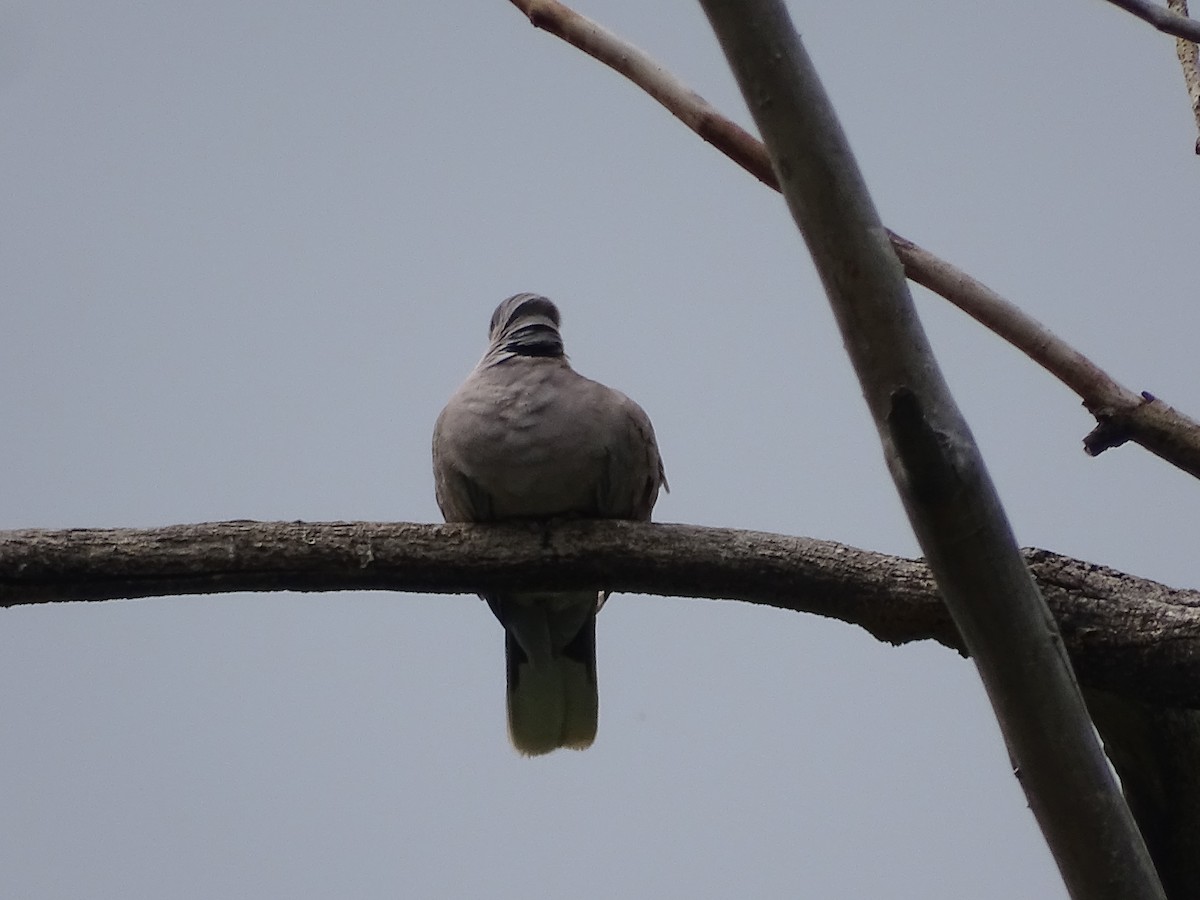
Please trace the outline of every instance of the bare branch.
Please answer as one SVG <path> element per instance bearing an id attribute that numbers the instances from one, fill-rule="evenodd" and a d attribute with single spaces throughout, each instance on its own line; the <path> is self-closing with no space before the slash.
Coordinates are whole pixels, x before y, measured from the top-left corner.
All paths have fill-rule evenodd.
<path id="1" fill-rule="evenodd" d="M 1183 15 L 1173 9 L 1168 9 L 1144 0 L 1109 0 L 1110 3 L 1123 9 L 1154 26 L 1160 32 L 1195 42 L 1200 41 L 1200 23 L 1188 18 L 1185 9 Z"/>
<path id="2" fill-rule="evenodd" d="M 898 235 L 889 232 L 892 245 L 909 278 L 945 298 L 1035 361 L 1080 397 L 1099 424 L 1083 439 L 1086 452 L 1093 456 L 1131 440 L 1194 477 L 1200 478 L 1200 425 L 1149 393 L 1136 393 L 1122 385 L 1082 354 L 1006 299 L 966 273 Z"/>
<path id="3" fill-rule="evenodd" d="M 897 261 L 835 113 L 782 0 L 700 0 L 770 154 L 784 197 L 811 253 L 880 436 L 889 469 L 942 596 L 975 662 L 1027 797 L 1071 895 L 1079 900 L 1159 900 L 1165 896 L 1146 846 L 1101 749 L 1055 623 L 1015 545 L 1009 523 L 974 440 L 939 371 Z"/>
<path id="4" fill-rule="evenodd" d="M 1177 37 L 1176 42 L 1177 56 L 1181 65 L 1190 103 L 1198 129 L 1200 129 L 1200 56 L 1196 41 Z M 1176 14 L 1185 17 L 1189 15 L 1187 0 L 1168 0 L 1168 8 Z M 1195 147 L 1195 152 L 1200 156 L 1200 138 L 1198 138 Z"/>
<path id="5" fill-rule="evenodd" d="M 1191 475 L 1200 478 L 1200 425 L 1156 398 L 1122 386 L 1084 356 L 1010 302 L 957 267 L 892 231 L 887 233 L 908 277 L 943 297 L 1030 357 L 1075 392 L 1098 421 L 1097 428 L 1084 439 L 1085 449 L 1092 456 L 1131 440 Z M 537 27 L 558 36 L 629 78 L 708 142 L 770 188 L 779 189 L 765 146 L 639 49 L 556 0 L 511 0 Z"/>
<path id="6" fill-rule="evenodd" d="M 895 644 L 930 639 L 961 652 L 961 642 L 924 563 L 819 540 L 758 532 L 679 525 L 587 521 L 494 525 L 445 525 L 351 522 L 326 523 L 233 521 L 146 529 L 21 530 L 0 532 L 0 606 L 247 591 L 328 591 L 369 590 L 470 593 L 520 584 L 559 589 L 599 586 L 625 592 L 743 601 L 837 619 L 860 627 L 882 641 Z M 1024 553 L 1054 614 L 1083 683 L 1153 703 L 1200 708 L 1200 591 L 1185 591 L 1043 550 Z"/>
<path id="7" fill-rule="evenodd" d="M 780 190 L 766 150 L 760 141 L 721 113 L 706 100 L 643 51 L 557 0 L 511 0 L 529 19 L 534 26 L 557 36 L 623 75 L 647 93 L 706 141 L 769 187 Z"/>

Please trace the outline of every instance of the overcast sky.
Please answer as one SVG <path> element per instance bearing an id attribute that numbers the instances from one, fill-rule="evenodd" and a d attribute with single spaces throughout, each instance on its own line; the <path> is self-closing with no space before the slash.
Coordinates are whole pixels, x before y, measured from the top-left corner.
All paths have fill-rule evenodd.
<path id="1" fill-rule="evenodd" d="M 567 350 L 579 370 L 633 395 L 654 419 L 672 488 L 656 519 L 809 535 L 890 553 L 917 554 L 823 294 L 781 199 L 709 148 L 623 79 L 533 27 L 508 3 L 124 2 L 13 0 L 0 8 L 0 527 L 143 526 L 237 518 L 436 521 L 428 446 L 435 415 L 482 353 L 493 306 L 515 291 L 542 291 L 561 305 Z M 1015 780 L 973 667 L 938 645 L 884 646 L 853 626 L 731 602 L 615 596 L 599 618 L 600 734 L 593 749 L 522 760 L 505 739 L 503 633 L 482 602 L 467 596 L 252 594 L 16 608 L 0 612 L 0 873 L 9 898 L 642 897 L 1065 898 L 1065 891 Z M 1196 273 L 1200 159 L 1172 40 L 1104 2 L 793 2 L 792 12 L 838 109 L 885 222 L 1000 290 L 1129 385 L 1200 413 Z M 943 301 L 917 290 L 920 309 L 955 395 L 974 429 L 1020 540 L 1183 587 L 1199 587 L 1197 483 L 1132 445 L 1088 460 L 1079 443 L 1092 424 L 1075 396 Z M 581 8 L 643 47 L 744 124 L 749 119 L 706 21 L 695 3 L 614 1 Z"/>

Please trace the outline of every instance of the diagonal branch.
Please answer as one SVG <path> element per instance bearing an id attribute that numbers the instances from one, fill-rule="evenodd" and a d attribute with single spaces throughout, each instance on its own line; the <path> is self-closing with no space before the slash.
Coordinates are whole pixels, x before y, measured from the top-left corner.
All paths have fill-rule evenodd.
<path id="1" fill-rule="evenodd" d="M 1185 8 L 1182 14 L 1172 9 L 1165 8 L 1147 0 L 1108 0 L 1112 4 L 1121 8 L 1152 25 L 1160 32 L 1194 42 L 1200 42 L 1200 23 L 1187 17 Z"/>
<path id="2" fill-rule="evenodd" d="M 892 246 L 910 279 L 945 298 L 1027 355 L 1080 397 L 1098 424 L 1084 439 L 1084 449 L 1091 457 L 1130 440 L 1193 476 L 1200 479 L 1200 425 L 1149 393 L 1135 393 L 1112 378 L 1097 365 L 1008 300 L 956 267 L 890 231 Z"/>
<path id="3" fill-rule="evenodd" d="M 557 0 L 511 0 L 529 19 L 532 25 L 557 36 L 621 74 L 645 91 L 692 130 L 769 187 L 779 189 L 766 149 L 759 140 L 724 115 L 676 76 L 637 47 Z"/>
<path id="4" fill-rule="evenodd" d="M 1085 439 L 1085 449 L 1092 456 L 1131 440 L 1184 471 L 1200 479 L 1200 425 L 1150 394 L 1136 392 L 1118 383 L 1095 364 L 1020 309 L 960 269 L 894 232 L 887 232 L 907 277 L 945 298 L 1031 358 L 1077 394 L 1099 423 Z M 556 0 L 511 0 L 530 20 L 533 25 L 559 37 L 629 78 L 710 144 L 769 187 L 779 190 L 765 146 L 639 49 Z"/>
<path id="5" fill-rule="evenodd" d="M 1008 521 L 975 442 L 942 377 L 917 316 L 909 290 L 829 98 L 781 0 L 700 0 L 768 149 L 787 204 L 813 258 L 879 434 L 888 467 L 944 601 L 975 662 L 1023 788 L 1070 893 L 1076 900 L 1163 900 L 1165 894 L 1144 841 L 1099 744 L 1057 627 L 1018 550 Z"/>
<path id="6" fill-rule="evenodd" d="M 1200 53 L 1195 39 L 1190 40 L 1177 36 L 1176 41 L 1177 56 L 1181 66 L 1190 104 L 1198 129 L 1200 129 Z M 1189 14 L 1187 0 L 1168 0 L 1168 6 L 1172 12 L 1185 17 Z M 1195 152 L 1200 156 L 1200 138 L 1198 138 L 1195 147 Z"/>
<path id="7" fill-rule="evenodd" d="M 924 563 L 819 540 L 759 532 L 681 525 L 588 521 L 493 525 L 442 525 L 352 522 L 261 522 L 243 520 L 146 529 L 23 530 L 0 532 L 0 608 L 43 603 L 252 591 L 332 591 L 365 590 L 471 593 L 519 584 L 559 589 L 599 586 L 625 592 L 741 601 L 834 618 L 861 627 L 881 641 L 897 644 L 930 638 L 961 652 L 961 643 Z M 1200 591 L 1185 591 L 1040 549 L 1024 553 L 1063 633 L 1064 640 L 1083 683 L 1158 704 L 1200 708 Z"/>

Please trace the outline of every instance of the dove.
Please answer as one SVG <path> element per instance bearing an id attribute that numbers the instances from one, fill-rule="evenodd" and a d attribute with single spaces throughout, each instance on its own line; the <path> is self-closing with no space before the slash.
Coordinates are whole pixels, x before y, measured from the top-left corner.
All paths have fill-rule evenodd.
<path id="1" fill-rule="evenodd" d="M 490 522 L 568 517 L 648 521 L 661 489 L 669 490 L 653 427 L 642 408 L 624 394 L 575 372 L 564 353 L 559 309 L 545 296 L 522 292 L 500 302 L 491 319 L 487 352 L 437 417 L 432 444 L 436 499 L 447 522 Z M 596 614 L 608 595 L 602 590 L 549 591 L 515 589 L 481 595 L 505 630 L 508 730 L 513 746 L 523 755 L 538 756 L 562 747 L 584 750 L 594 742 L 599 719 L 595 643 Z"/>

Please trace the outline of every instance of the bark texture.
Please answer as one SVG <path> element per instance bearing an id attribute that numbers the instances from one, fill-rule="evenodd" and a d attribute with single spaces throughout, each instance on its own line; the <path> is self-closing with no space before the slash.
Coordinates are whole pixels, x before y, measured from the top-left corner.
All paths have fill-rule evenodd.
<path id="1" fill-rule="evenodd" d="M 481 525 L 345 522 L 262 522 L 241 520 L 146 529 L 25 530 L 0 532 L 0 606 L 226 592 L 379 590 L 442 593 L 469 593 L 522 586 L 563 589 L 594 586 L 625 592 L 745 601 L 834 618 L 862 627 L 880 640 L 895 644 L 931 638 L 961 653 L 961 643 L 924 563 L 820 540 L 759 532 L 685 525 L 590 521 Z M 1200 591 L 1182 590 L 1044 550 L 1025 550 L 1025 556 L 1054 615 L 1082 683 L 1153 704 L 1200 708 Z"/>

